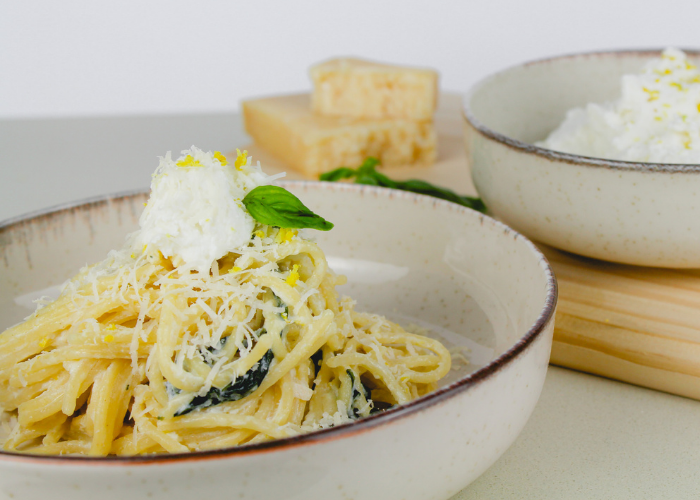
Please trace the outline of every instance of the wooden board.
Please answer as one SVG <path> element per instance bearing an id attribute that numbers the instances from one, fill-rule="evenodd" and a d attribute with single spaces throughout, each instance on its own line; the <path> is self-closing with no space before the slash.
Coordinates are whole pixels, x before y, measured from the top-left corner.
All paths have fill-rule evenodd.
<path id="1" fill-rule="evenodd" d="M 555 271 L 559 284 L 559 296 L 551 363 L 695 399 L 700 399 L 700 270 L 668 270 L 619 265 L 576 256 L 540 245 Z M 419 178 L 451 188 L 462 194 L 476 195 L 468 168 L 462 135 L 461 100 L 457 94 L 443 94 L 435 120 L 438 133 L 438 161 L 433 167 L 402 167 L 385 170 L 389 175 L 397 179 Z M 289 169 L 282 159 L 276 158 L 254 144 L 245 146 L 254 159 L 260 161 L 270 173 L 286 171 L 289 179 L 305 179 L 302 174 Z"/>

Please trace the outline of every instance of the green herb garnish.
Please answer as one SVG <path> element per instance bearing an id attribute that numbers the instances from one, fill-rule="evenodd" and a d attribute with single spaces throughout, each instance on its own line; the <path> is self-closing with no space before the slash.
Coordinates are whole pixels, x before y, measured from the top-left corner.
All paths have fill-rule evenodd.
<path id="1" fill-rule="evenodd" d="M 222 389 L 212 387 L 204 396 L 195 396 L 190 403 L 176 412 L 174 416 L 181 416 L 191 412 L 191 411 L 217 405 L 226 402 L 233 401 L 237 401 L 251 394 L 258 388 L 269 371 L 272 362 L 274 358 L 273 350 L 268 350 L 258 362 L 248 371 L 233 382 L 230 383 Z M 177 389 L 175 393 L 181 392 Z"/>
<path id="2" fill-rule="evenodd" d="M 319 180 L 333 182 L 355 177 L 355 183 L 369 185 L 374 185 L 428 195 L 449 201 L 485 213 L 487 208 L 480 198 L 460 195 L 451 190 L 436 186 L 425 181 L 415 179 L 404 181 L 396 181 L 377 171 L 376 166 L 380 163 L 376 158 L 368 157 L 357 169 L 342 167 L 320 175 Z"/>
<path id="3" fill-rule="evenodd" d="M 297 197 L 285 189 L 277 186 L 268 185 L 257 187 L 250 191 L 242 201 L 248 211 L 255 220 L 263 224 L 283 228 L 293 228 L 297 229 L 308 228 L 327 231 L 333 228 L 333 224 L 327 221 L 307 208 Z"/>
<path id="4" fill-rule="evenodd" d="M 351 369 L 346 369 L 346 373 L 350 379 L 352 386 L 352 392 L 350 406 L 348 409 L 348 417 L 352 419 L 361 418 L 359 417 L 368 416 L 362 414 L 361 410 L 367 407 L 367 402 L 371 401 L 371 394 L 370 392 L 359 379 Z"/>

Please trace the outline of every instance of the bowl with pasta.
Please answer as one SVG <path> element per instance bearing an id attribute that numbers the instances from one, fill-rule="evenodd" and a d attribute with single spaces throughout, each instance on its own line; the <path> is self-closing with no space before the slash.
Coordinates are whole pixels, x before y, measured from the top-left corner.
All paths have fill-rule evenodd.
<path id="1" fill-rule="evenodd" d="M 0 226 L 0 328 L 0 367 L 4 449 L 0 454 L 0 484 L 4 492 L 23 499 L 62 495 L 77 498 L 171 498 L 180 494 L 223 495 L 245 498 L 449 498 L 489 467 L 518 436 L 538 400 L 549 361 L 557 287 L 546 259 L 526 238 L 483 214 L 434 198 L 369 186 L 310 182 L 283 182 L 279 186 L 335 225 L 331 231 L 304 231 L 257 223 L 244 249 L 217 259 L 204 273 L 186 265 L 188 256 L 174 257 L 146 246 L 114 254 L 145 220 L 143 203 L 154 204 L 145 192 L 119 194 L 62 207 L 7 222 Z"/>

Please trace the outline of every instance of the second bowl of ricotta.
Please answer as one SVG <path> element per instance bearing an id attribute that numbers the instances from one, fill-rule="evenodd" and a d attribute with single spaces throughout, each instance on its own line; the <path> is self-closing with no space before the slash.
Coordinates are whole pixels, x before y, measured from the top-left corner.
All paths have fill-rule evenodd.
<path id="1" fill-rule="evenodd" d="M 700 91 L 699 53 L 693 51 L 661 50 L 589 53 L 536 61 L 502 71 L 480 82 L 466 96 L 464 106 L 466 146 L 474 183 L 490 210 L 498 217 L 534 239 L 574 253 L 605 260 L 638 265 L 680 268 L 700 267 Z"/>

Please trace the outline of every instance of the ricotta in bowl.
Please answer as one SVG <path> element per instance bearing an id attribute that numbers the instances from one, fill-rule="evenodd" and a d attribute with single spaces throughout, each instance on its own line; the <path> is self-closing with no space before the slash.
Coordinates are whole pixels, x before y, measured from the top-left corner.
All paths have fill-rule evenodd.
<path id="1" fill-rule="evenodd" d="M 538 146 L 562 152 L 586 156 L 633 162 L 700 164 L 700 70 L 679 49 L 667 48 L 660 57 L 648 62 L 640 74 L 626 74 L 621 79 L 621 97 L 614 101 L 601 104 L 593 103 L 569 111 L 564 120 L 544 141 L 538 142 Z"/>

